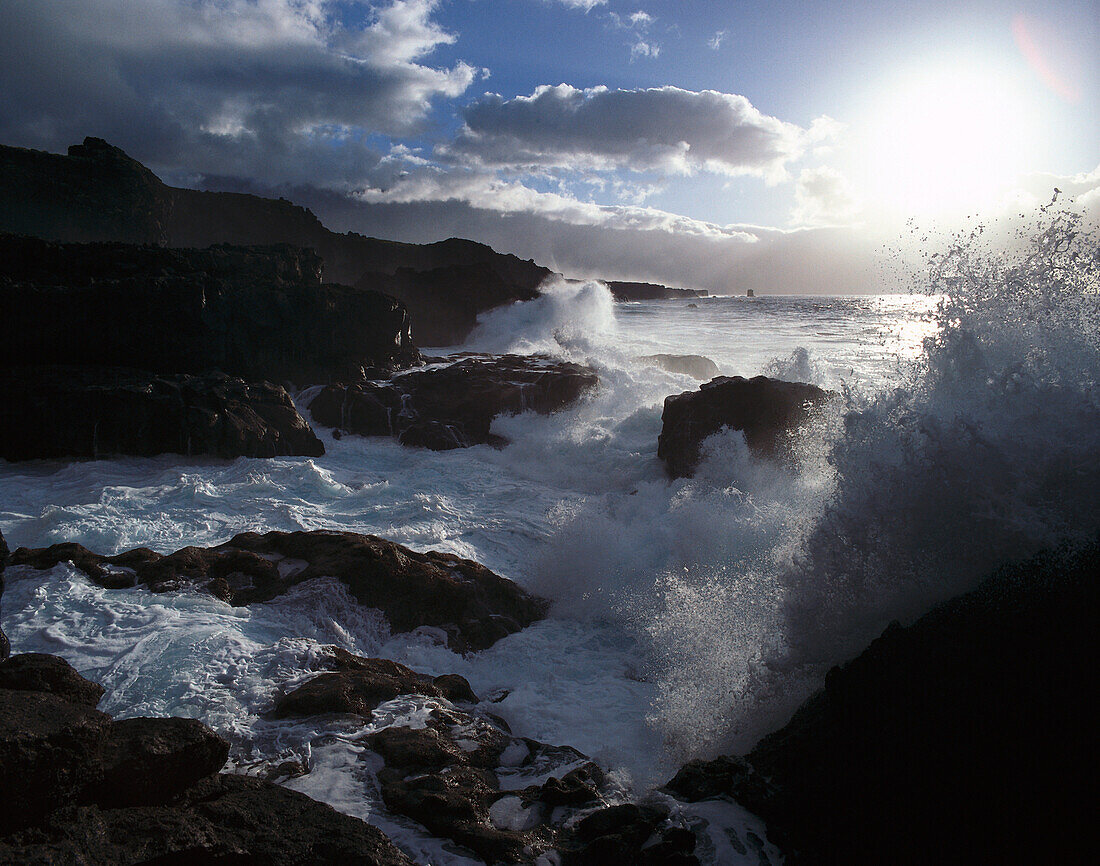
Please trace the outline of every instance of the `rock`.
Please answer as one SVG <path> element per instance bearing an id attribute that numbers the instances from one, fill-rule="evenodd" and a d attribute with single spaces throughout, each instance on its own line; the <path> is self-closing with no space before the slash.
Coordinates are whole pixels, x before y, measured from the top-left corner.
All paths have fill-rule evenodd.
<path id="1" fill-rule="evenodd" d="M 358 660 L 355 668 L 320 675 L 276 700 L 275 717 L 302 716 L 329 713 L 351 713 L 366 716 L 379 704 L 403 694 L 414 694 L 432 697 L 444 697 L 452 701 L 478 702 L 468 683 L 461 675 L 447 675 L 434 678 L 417 673 L 405 666 L 389 660 L 352 657 Z"/>
<path id="2" fill-rule="evenodd" d="M 95 709 L 105 691 L 99 684 L 86 679 L 78 674 L 67 661 L 57 656 L 35 653 L 13 655 L 0 665 L 0 689 L 15 691 L 32 691 L 52 694 L 76 704 Z"/>
<path id="3" fill-rule="evenodd" d="M 1079 550 L 1062 550 L 1001 570 L 972 592 L 940 605 L 908 627 L 893 624 L 856 659 L 829 672 L 823 689 L 806 702 L 783 729 L 764 738 L 743 761 L 719 758 L 718 767 L 687 767 L 667 786 L 687 799 L 727 793 L 767 821 L 769 837 L 782 848 L 790 864 L 975 861 L 1004 863 L 1079 862 L 1090 844 L 1091 799 L 1081 794 L 1092 785 L 1089 755 L 1094 742 L 1087 660 L 1093 657 L 1100 549 L 1095 545 Z"/>
<path id="4" fill-rule="evenodd" d="M 1 530 L 0 532 L 0 600 L 2 597 L 4 588 L 3 573 L 9 559 L 9 550 Z M 9 657 L 10 653 L 10 641 L 0 627 L 0 663 Z"/>
<path id="5" fill-rule="evenodd" d="M 119 244 L 59 244 L 28 237 L 0 234 L 0 366 L 27 364 L 130 367 L 164 374 L 220 372 L 250 380 L 293 381 L 302 385 L 362 378 L 365 368 L 394 369 L 418 362 L 419 356 L 411 342 L 409 314 L 398 300 L 377 292 L 321 282 L 321 260 L 311 251 L 286 246 L 254 247 L 217 246 L 206 249 L 167 249 Z"/>
<path id="6" fill-rule="evenodd" d="M 249 383 L 219 374 L 197 376 L 184 374 L 162 375 L 120 368 L 56 366 L 0 368 L 0 387 L 6 395 L 0 414 L 0 457 L 9 460 L 64 458 L 92 459 L 115 454 L 150 456 L 166 452 L 224 457 L 322 456 L 324 448 L 282 387 L 266 383 Z"/>
<path id="7" fill-rule="evenodd" d="M 444 450 L 485 443 L 502 444 L 506 441 L 490 432 L 491 421 L 499 415 L 531 411 L 547 414 L 575 402 L 598 383 L 598 376 L 589 368 L 540 356 L 520 356 L 454 355 L 450 363 L 402 373 L 389 380 L 327 386 L 310 402 L 309 411 L 319 424 L 367 436 L 392 436 L 405 445 Z"/>
<path id="8" fill-rule="evenodd" d="M 662 285 L 642 282 L 616 281 L 607 281 L 607 285 L 616 301 L 640 301 L 708 297 L 707 291 L 679 288 L 670 288 Z"/>
<path id="9" fill-rule="evenodd" d="M 83 704 L 74 703 L 57 695 L 32 691 L 0 689 L 0 790 L 5 792 L 4 807 L 0 809 L 0 834 L 30 823 L 56 808 L 76 802 L 86 788 L 97 783 L 102 773 L 101 754 L 111 721 L 109 716 Z"/>
<path id="10" fill-rule="evenodd" d="M 146 584 L 153 592 L 171 591 L 196 584 L 238 606 L 271 599 L 302 581 L 324 576 L 341 580 L 360 604 L 381 610 L 397 633 L 428 625 L 442 629 L 452 650 L 479 651 L 545 615 L 546 604 L 478 563 L 440 552 L 419 553 L 379 537 L 346 532 L 290 532 L 244 533 L 219 546 L 207 549 L 188 546 L 166 557 L 142 547 L 113 556 L 98 555 L 77 544 L 61 544 L 42 549 L 18 548 L 11 562 L 43 569 L 68 561 L 102 586 L 112 587 Z"/>
<path id="11" fill-rule="evenodd" d="M 668 824 L 669 813 L 665 808 L 628 803 L 598 810 L 580 820 L 560 844 L 564 863 L 571 866 L 659 866 L 696 866 L 700 862 L 693 854 L 696 838 L 688 829 Z"/>
<path id="12" fill-rule="evenodd" d="M 700 386 L 699 390 L 670 396 L 665 399 L 661 432 L 658 442 L 658 457 L 664 461 L 671 477 L 691 477 L 700 459 L 700 447 L 703 440 L 725 427 L 743 431 L 748 445 L 758 455 L 780 459 L 790 457 L 789 440 L 792 433 L 810 418 L 813 411 L 826 403 L 833 395 L 810 384 L 786 382 L 759 376 L 750 379 L 739 377 L 718 377 Z"/>
<path id="13" fill-rule="evenodd" d="M 113 241 L 174 247 L 207 247 L 215 244 L 256 245 L 286 244 L 315 251 L 324 261 L 328 280 L 394 294 L 406 304 L 417 326 L 417 341 L 427 345 L 453 345 L 462 341 L 480 313 L 501 305 L 535 297 L 539 286 L 552 272 L 531 262 L 496 252 L 484 244 L 454 238 L 426 245 L 403 243 L 328 231 L 311 211 L 287 201 L 234 192 L 216 192 L 168 187 L 138 162 L 100 139 L 88 138 L 65 156 L 0 145 L 0 230 L 66 242 Z M 362 323 L 338 322 L 337 328 Z"/>
<path id="14" fill-rule="evenodd" d="M 649 366 L 656 366 L 668 372 L 688 375 L 700 380 L 709 380 L 718 376 L 720 371 L 715 363 L 705 356 L 697 355 L 656 354 L 640 357 L 634 360 Z"/>
<path id="15" fill-rule="evenodd" d="M 95 801 L 101 805 L 136 806 L 156 805 L 169 801 L 205 777 L 214 775 L 225 765 L 230 745 L 198 720 L 182 718 L 131 718 L 113 722 L 102 749 L 103 777 L 95 793 Z"/>

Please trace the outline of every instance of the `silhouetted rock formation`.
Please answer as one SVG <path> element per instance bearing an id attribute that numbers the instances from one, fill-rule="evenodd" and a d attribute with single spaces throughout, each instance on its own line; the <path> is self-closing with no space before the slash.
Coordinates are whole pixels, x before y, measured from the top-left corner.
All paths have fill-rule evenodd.
<path id="1" fill-rule="evenodd" d="M 295 408 L 285 389 L 267 382 L 252 384 L 222 375 L 159 375 L 125 368 L 61 367 L 0 367 L 0 458 L 12 461 L 49 458 L 90 459 L 119 454 L 149 456 L 167 452 L 225 457 L 321 456 L 325 447 Z"/>
<path id="2" fill-rule="evenodd" d="M 0 813 L 0 864 L 63 863 L 107 865 L 147 863 L 285 863 L 300 866 L 353 862 L 381 866 L 411 866 L 412 862 L 377 829 L 299 794 L 257 779 L 217 774 L 227 759 L 229 744 L 197 720 L 176 718 L 138 718 L 116 721 L 93 708 L 103 689 L 79 676 L 63 660 L 50 656 L 15 656 L 0 665 L 0 787 L 6 794 Z M 82 685 L 70 699 L 56 689 L 39 690 L 25 680 L 13 686 L 27 669 L 49 671 L 42 685 L 57 680 Z"/>
<path id="3" fill-rule="evenodd" d="M 746 757 L 688 764 L 667 786 L 689 801 L 727 794 L 767 820 L 769 834 L 793 864 L 970 863 L 1088 862 L 1092 827 L 1091 764 L 1084 758 L 1094 745 L 1089 679 L 1095 640 L 1094 615 L 1100 578 L 1100 547 L 1044 555 L 1000 571 L 972 592 L 941 605 L 906 628 L 894 623 L 854 661 L 829 671 L 824 689 L 808 700 L 783 729 L 765 738 Z"/>
<path id="4" fill-rule="evenodd" d="M 748 445 L 753 451 L 768 457 L 784 458 L 789 454 L 788 444 L 791 433 L 810 418 L 812 411 L 826 402 L 832 395 L 811 384 L 787 382 L 759 376 L 750 379 L 739 377 L 718 377 L 700 386 L 699 390 L 670 396 L 665 399 L 657 456 L 664 461 L 671 477 L 691 477 L 700 459 L 700 447 L 703 440 L 725 427 L 743 431 Z"/>
<path id="5" fill-rule="evenodd" d="M 438 628 L 455 651 L 481 650 L 543 616 L 545 603 L 476 562 L 440 552 L 417 553 L 401 545 L 374 536 L 345 532 L 241 533 L 226 543 L 212 548 L 186 547 L 166 557 L 142 547 L 113 556 L 96 555 L 79 544 L 67 543 L 40 549 L 18 548 L 11 563 L 43 569 L 68 561 L 97 583 L 109 587 L 144 585 L 158 593 L 195 585 L 234 605 L 270 600 L 298 583 L 317 577 L 333 577 L 344 583 L 359 603 L 381 610 L 394 630 L 401 633 L 423 626 Z"/>
<path id="6" fill-rule="evenodd" d="M 640 363 L 652 366 L 656 366 L 668 372 L 688 375 L 700 380 L 709 380 L 718 376 L 720 371 L 715 363 L 705 356 L 695 355 L 655 354 L 657 355 L 642 356 L 636 359 Z"/>
<path id="7" fill-rule="evenodd" d="M 472 327 L 477 313 L 512 301 L 531 298 L 550 270 L 471 241 L 454 239 L 426 245 L 408 244 L 328 231 L 310 211 L 286 201 L 238 193 L 197 191 L 166 186 L 142 165 L 102 140 L 90 138 L 70 148 L 68 157 L 0 145 L 0 230 L 58 241 L 119 241 L 177 247 L 204 247 L 215 244 L 257 245 L 286 244 L 314 250 L 324 261 L 327 280 L 391 293 L 407 303 L 417 329 L 416 338 L 421 345 L 448 345 L 460 342 Z M 426 274 L 399 273 L 403 268 Z"/>
<path id="8" fill-rule="evenodd" d="M 0 530 L 0 602 L 2 602 L 2 597 L 4 588 L 3 573 L 9 558 L 9 550 L 3 534 Z M 10 644 L 8 639 L 2 628 L 0 628 L 0 662 L 3 662 L 10 655 Z"/>
<path id="9" fill-rule="evenodd" d="M 162 373 L 201 373 L 214 370 L 251 380 L 293 381 L 304 385 L 362 377 L 364 367 L 395 368 L 417 362 L 420 357 L 411 343 L 408 313 L 396 299 L 371 291 L 320 282 L 321 262 L 314 253 L 287 246 L 238 248 L 223 246 L 200 250 L 173 250 L 117 244 L 55 244 L 31 238 L 0 234 L 0 365 L 46 364 L 122 366 Z"/>
<path id="10" fill-rule="evenodd" d="M 598 383 L 598 376 L 590 368 L 541 356 L 501 356 L 465 355 L 444 366 L 434 365 L 396 375 L 388 381 L 371 381 L 350 385 L 333 385 L 322 389 L 307 407 L 317 423 L 364 436 L 394 436 L 401 444 L 445 450 L 486 443 L 502 445 L 506 440 L 489 432 L 492 420 L 499 415 L 531 411 L 547 414 L 575 402 Z"/>
<path id="11" fill-rule="evenodd" d="M 607 281 L 607 285 L 616 301 L 639 301 L 708 297 L 708 291 L 680 288 L 672 288 L 657 284 L 641 282 L 617 281 Z"/>

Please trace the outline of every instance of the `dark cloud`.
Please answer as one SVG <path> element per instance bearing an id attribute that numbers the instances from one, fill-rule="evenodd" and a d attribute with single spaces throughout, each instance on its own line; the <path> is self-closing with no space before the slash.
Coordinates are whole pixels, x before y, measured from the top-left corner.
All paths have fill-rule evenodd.
<path id="1" fill-rule="evenodd" d="M 565 84 L 539 87 L 530 95 L 508 99 L 489 93 L 464 110 L 466 126 L 449 152 L 471 157 L 493 166 L 652 170 L 682 174 L 703 170 L 730 175 L 750 174 L 773 177 L 781 176 L 787 163 L 801 155 L 811 139 L 812 132 L 760 112 L 744 96 L 714 91 L 689 91 L 669 86 L 642 90 L 612 90 L 601 86 L 583 90 Z"/>

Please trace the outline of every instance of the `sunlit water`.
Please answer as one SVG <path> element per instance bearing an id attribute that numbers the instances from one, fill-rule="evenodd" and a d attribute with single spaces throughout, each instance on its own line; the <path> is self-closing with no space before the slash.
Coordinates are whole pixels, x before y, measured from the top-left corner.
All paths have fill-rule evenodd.
<path id="1" fill-rule="evenodd" d="M 362 726 L 264 719 L 275 695 L 301 681 L 324 643 L 395 659 L 429 674 L 462 673 L 480 696 L 507 694 L 491 707 L 519 735 L 576 747 L 610 769 L 625 793 L 636 795 L 668 778 L 686 758 L 750 746 L 810 692 L 828 666 L 856 654 L 891 618 L 911 616 L 975 583 L 990 567 L 1057 539 L 1095 531 L 1098 434 L 1096 304 L 1081 288 L 1095 283 L 1095 265 L 1078 257 L 1070 272 L 1042 261 L 1006 275 L 1000 264 L 967 247 L 965 266 L 935 272 L 930 290 L 954 292 L 946 309 L 924 294 L 853 298 L 722 298 L 615 305 L 600 284 L 551 286 L 540 299 L 490 313 L 466 349 L 549 353 L 594 365 L 600 373 L 600 389 L 579 405 L 548 417 L 527 414 L 494 422 L 513 444 L 438 453 L 319 430 L 328 451 L 324 458 L 220 461 L 165 456 L 76 463 L 0 464 L 0 526 L 12 547 L 75 541 L 104 554 L 144 545 L 163 552 L 223 542 L 242 530 L 337 528 L 378 534 L 418 549 L 446 550 L 478 561 L 555 602 L 551 616 L 479 654 L 460 657 L 424 636 L 391 635 L 376 613 L 358 607 L 334 580 L 308 582 L 272 602 L 235 609 L 203 594 L 100 589 L 69 568 L 7 571 L 2 623 L 16 651 L 56 652 L 108 689 L 102 709 L 119 716 L 174 714 L 201 718 L 231 740 L 238 770 L 291 755 L 307 759 L 314 771 L 289 784 L 381 825 L 419 858 L 442 864 L 469 861 L 385 812 L 360 760 Z M 634 360 L 657 352 L 706 355 L 727 375 L 767 374 L 818 383 L 842 395 L 837 413 L 807 434 L 800 473 L 778 468 L 749 456 L 739 433 L 714 436 L 696 479 L 669 481 L 655 455 L 663 398 L 699 384 Z M 739 854 L 715 848 L 703 859 L 736 864 Z M 754 820 L 740 813 L 726 818 L 743 832 Z M 961 271 L 976 275 L 972 287 L 957 283 Z"/>

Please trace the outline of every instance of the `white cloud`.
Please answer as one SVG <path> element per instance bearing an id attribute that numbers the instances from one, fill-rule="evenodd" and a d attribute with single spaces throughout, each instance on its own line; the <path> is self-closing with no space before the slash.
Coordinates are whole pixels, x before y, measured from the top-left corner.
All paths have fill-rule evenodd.
<path id="1" fill-rule="evenodd" d="M 99 135 L 156 166 L 183 167 L 209 174 L 239 175 L 263 182 L 350 182 L 380 158 L 366 140 L 371 133 L 414 134 L 423 123 L 435 100 L 463 94 L 479 73 L 464 62 L 450 68 L 428 65 L 422 58 L 455 38 L 430 19 L 437 0 L 394 0 L 372 9 L 365 24 L 346 25 L 333 4 L 316 0 L 58 0 L 49 3 L 11 0 L 0 11 L 0 139 L 29 146 L 59 149 L 90 134 Z"/>
<path id="2" fill-rule="evenodd" d="M 557 0 L 569 8 L 576 8 L 583 9 L 586 13 L 595 7 L 607 4 L 607 0 Z"/>
<path id="3" fill-rule="evenodd" d="M 783 177 L 787 163 L 799 157 L 815 139 L 813 133 L 760 112 L 743 96 L 713 91 L 698 92 L 666 87 L 638 90 L 611 90 L 602 86 L 583 90 L 565 85 L 539 87 L 530 95 L 508 99 L 489 93 L 464 109 L 465 128 L 447 152 L 475 158 L 486 165 L 533 170 L 540 168 L 657 170 L 673 174 L 690 174 L 702 170 L 728 175 L 756 175 L 776 179 Z"/>
<path id="4" fill-rule="evenodd" d="M 853 193 L 846 179 L 837 171 L 829 167 L 803 168 L 795 184 L 795 205 L 792 215 L 792 223 L 799 225 L 835 225 L 848 223 L 855 217 L 859 209 Z"/>
<path id="5" fill-rule="evenodd" d="M 719 30 L 708 40 L 707 44 L 709 48 L 716 51 L 720 48 L 722 43 L 727 35 L 727 31 L 723 30 Z"/>
<path id="6" fill-rule="evenodd" d="M 629 31 L 631 39 L 630 46 L 630 59 L 632 63 L 637 57 L 658 58 L 662 47 L 648 35 L 649 29 L 657 19 L 643 10 L 639 10 L 625 16 L 614 12 L 609 13 L 608 18 L 614 28 Z"/>

